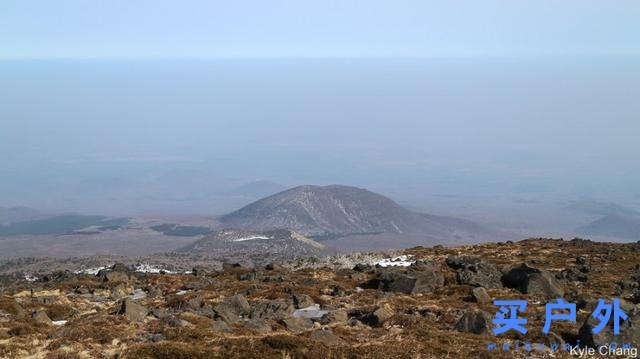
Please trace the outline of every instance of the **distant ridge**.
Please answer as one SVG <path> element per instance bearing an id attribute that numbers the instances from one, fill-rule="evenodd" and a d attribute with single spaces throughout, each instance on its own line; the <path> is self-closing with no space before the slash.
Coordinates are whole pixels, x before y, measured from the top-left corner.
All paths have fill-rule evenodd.
<path id="1" fill-rule="evenodd" d="M 640 240 L 640 216 L 632 216 L 616 214 L 603 217 L 577 229 L 578 233 L 590 235 L 613 237 L 625 239 Z"/>
<path id="2" fill-rule="evenodd" d="M 362 188 L 340 185 L 319 186 L 302 185 L 259 200 L 220 218 L 220 222 L 227 227 L 259 230 L 280 229 L 287 229 L 316 237 L 338 235 L 384 233 L 418 233 L 436 236 L 451 236 L 459 232 L 470 233 L 487 234 L 491 231 L 471 221 L 455 218 L 430 215 L 413 212 L 399 205 L 389 198 Z"/>

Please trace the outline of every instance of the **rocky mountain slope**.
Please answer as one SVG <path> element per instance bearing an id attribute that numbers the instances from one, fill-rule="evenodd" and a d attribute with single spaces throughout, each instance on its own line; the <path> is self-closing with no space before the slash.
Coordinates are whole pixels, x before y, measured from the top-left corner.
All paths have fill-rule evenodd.
<path id="1" fill-rule="evenodd" d="M 305 185 L 293 188 L 257 201 L 219 219 L 222 224 L 234 228 L 248 228 L 261 230 L 279 228 L 285 228 L 311 236 L 337 236 L 351 234 L 380 233 L 417 233 L 444 236 L 449 236 L 457 232 L 485 234 L 492 232 L 487 229 L 470 221 L 454 218 L 437 216 L 413 212 L 400 206 L 391 199 L 364 189 L 342 185 L 316 186 Z"/>
<path id="2" fill-rule="evenodd" d="M 0 276 L 0 358 L 11 358 L 385 358 L 573 358 L 567 348 L 578 344 L 592 347 L 612 342 L 629 343 L 633 349 L 640 345 L 640 244 L 601 243 L 584 240 L 531 239 L 515 243 L 510 242 L 448 248 L 440 246 L 407 249 L 401 256 L 372 263 L 308 259 L 273 263 L 263 266 L 249 267 L 229 263 L 219 267 L 197 267 L 187 273 L 172 273 L 118 264 L 94 270 L 55 272 L 35 278 Z M 529 304 L 518 316 L 527 320 L 527 335 L 512 331 L 496 336 L 492 321 L 499 309 L 493 300 L 525 299 Z M 591 315 L 598 303 L 598 298 L 620 298 L 620 307 L 629 317 L 620 324 L 620 334 L 614 337 L 611 323 L 596 335 L 591 330 L 596 323 Z M 545 304 L 558 298 L 576 304 L 576 321 L 553 321 L 548 336 L 542 333 L 545 315 Z M 531 351 L 522 346 L 531 342 Z"/>
<path id="3" fill-rule="evenodd" d="M 288 230 L 257 231 L 237 230 L 221 230 L 184 247 L 177 251 L 181 252 L 213 255 L 215 254 L 222 255 L 226 253 L 230 256 L 252 258 L 254 255 L 266 257 L 291 258 L 302 256 L 309 256 L 321 254 L 327 252 L 325 246 L 302 235 Z"/>

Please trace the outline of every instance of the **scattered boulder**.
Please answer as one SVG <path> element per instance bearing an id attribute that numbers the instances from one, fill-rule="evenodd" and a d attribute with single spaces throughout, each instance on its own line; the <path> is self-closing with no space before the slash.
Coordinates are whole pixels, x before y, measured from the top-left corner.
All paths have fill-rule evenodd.
<path id="1" fill-rule="evenodd" d="M 585 273 L 590 273 L 592 269 L 590 261 L 587 256 L 580 256 L 576 257 L 576 262 L 577 268 L 580 272 Z"/>
<path id="2" fill-rule="evenodd" d="M 621 303 L 621 306 L 625 306 L 623 309 L 628 316 L 628 319 L 620 322 L 620 333 L 614 336 L 613 329 L 613 316 L 606 326 L 596 334 L 593 333 L 593 328 L 599 324 L 599 320 L 590 315 L 586 319 L 579 331 L 579 337 L 582 344 L 593 347 L 604 345 L 614 342 L 619 343 L 630 343 L 632 347 L 638 347 L 640 344 L 640 308 L 626 306 Z"/>
<path id="3" fill-rule="evenodd" d="M 493 327 L 492 321 L 492 317 L 489 313 L 482 311 L 466 310 L 456 324 L 455 327 L 456 331 L 478 334 L 488 334 Z"/>
<path id="4" fill-rule="evenodd" d="M 451 256 L 446 259 L 446 263 L 450 268 L 455 269 L 458 283 L 464 285 L 470 285 L 475 287 L 496 288 L 502 288 L 501 274 L 495 265 L 482 260 L 476 257 L 462 256 Z"/>
<path id="5" fill-rule="evenodd" d="M 310 319 L 299 317 L 289 317 L 282 320 L 282 324 L 286 327 L 286 329 L 297 334 L 313 329 L 314 325 Z"/>
<path id="6" fill-rule="evenodd" d="M 389 307 L 389 306 L 385 305 L 379 308 L 372 313 L 371 319 L 372 319 L 371 323 L 374 325 L 381 325 L 389 319 L 395 314 L 393 310 Z"/>
<path id="7" fill-rule="evenodd" d="M 120 282 L 128 282 L 130 278 L 129 277 L 126 273 L 120 272 L 107 271 L 102 275 L 100 276 L 103 282 L 113 282 L 115 283 Z"/>
<path id="8" fill-rule="evenodd" d="M 304 294 L 295 294 L 291 297 L 293 298 L 293 302 L 297 310 L 298 309 L 309 307 L 314 305 L 315 303 L 313 299 L 309 296 Z"/>
<path id="9" fill-rule="evenodd" d="M 295 309 L 292 303 L 282 300 L 267 300 L 259 303 L 253 306 L 250 314 L 250 318 L 271 319 L 278 320 L 287 317 L 291 315 Z"/>
<path id="10" fill-rule="evenodd" d="M 129 321 L 136 322 L 142 322 L 146 317 L 148 312 L 146 307 L 143 306 L 128 298 L 121 301 L 117 314 L 125 316 Z"/>
<path id="11" fill-rule="evenodd" d="M 335 323 L 343 323 L 347 321 L 349 319 L 346 311 L 341 309 L 337 309 L 339 310 L 334 310 L 327 313 L 322 316 L 320 320 L 320 323 L 325 325 Z"/>
<path id="12" fill-rule="evenodd" d="M 358 263 L 353 268 L 354 271 L 359 272 L 364 272 L 371 271 L 374 267 L 368 264 Z"/>
<path id="13" fill-rule="evenodd" d="M 351 316 L 355 319 L 370 326 L 382 326 L 382 324 L 391 318 L 395 313 L 389 305 L 385 304 L 385 305 L 366 310 L 361 309 L 353 311 L 350 315 Z"/>
<path id="14" fill-rule="evenodd" d="M 477 287 L 472 290 L 472 295 L 476 302 L 479 303 L 488 303 L 493 302 L 491 298 L 488 294 L 485 288 L 481 287 Z"/>
<path id="15" fill-rule="evenodd" d="M 272 262 L 264 266 L 265 270 L 271 271 L 278 270 L 282 270 L 282 268 L 279 264 Z"/>
<path id="16" fill-rule="evenodd" d="M 251 312 L 251 307 L 245 297 L 241 294 L 237 294 L 229 298 L 226 302 L 238 315 L 245 315 Z"/>
<path id="17" fill-rule="evenodd" d="M 506 286 L 510 288 L 514 288 L 525 294 L 547 298 L 556 298 L 563 297 L 565 293 L 563 288 L 554 275 L 547 271 L 530 266 L 525 263 L 519 265 L 510 269 L 503 277 L 503 281 Z"/>
<path id="18" fill-rule="evenodd" d="M 32 314 L 32 318 L 35 323 L 48 326 L 52 326 L 53 324 L 52 320 L 50 319 L 46 313 L 46 312 L 40 310 L 38 311 L 37 311 Z"/>
<path id="19" fill-rule="evenodd" d="M 107 269 L 103 269 L 99 271 L 96 275 L 101 280 L 104 282 L 128 282 L 130 279 L 130 274 L 132 274 L 132 271 L 122 263 L 115 263 L 111 268 Z"/>
<path id="20" fill-rule="evenodd" d="M 560 272 L 558 276 L 559 279 L 569 282 L 580 282 L 584 283 L 588 281 L 589 278 L 587 274 L 576 267 L 570 267 L 572 268 L 565 269 Z"/>
<path id="21" fill-rule="evenodd" d="M 213 310 L 218 318 L 220 318 L 229 324 L 234 324 L 239 322 L 240 318 L 247 315 L 251 312 L 251 307 L 244 296 L 240 294 L 237 294 L 229 298 L 228 298 L 214 307 Z"/>
<path id="22" fill-rule="evenodd" d="M 155 308 L 151 310 L 151 314 L 155 317 L 159 319 L 167 319 L 171 317 L 171 315 L 170 311 L 164 308 Z"/>
<path id="23" fill-rule="evenodd" d="M 336 297 L 341 297 L 347 295 L 347 290 L 341 286 L 333 285 L 323 289 L 323 294 L 326 295 Z"/>
<path id="24" fill-rule="evenodd" d="M 207 275 L 208 273 L 208 272 L 205 267 L 199 266 L 193 267 L 191 274 L 196 277 L 203 277 Z"/>
<path id="25" fill-rule="evenodd" d="M 369 286 L 377 287 L 377 289 L 390 292 L 399 292 L 407 294 L 430 293 L 436 289 L 443 287 L 445 281 L 441 271 L 433 266 L 430 266 L 419 271 L 411 270 L 384 269 L 380 271 L 376 277 L 371 281 Z"/>

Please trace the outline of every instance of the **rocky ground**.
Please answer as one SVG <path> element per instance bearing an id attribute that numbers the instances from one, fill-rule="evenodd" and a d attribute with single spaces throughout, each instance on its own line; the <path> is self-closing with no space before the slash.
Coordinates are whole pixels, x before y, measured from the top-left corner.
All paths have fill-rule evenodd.
<path id="1" fill-rule="evenodd" d="M 576 240 L 531 239 L 519 242 L 496 243 L 461 247 L 418 247 L 402 251 L 402 258 L 382 260 L 382 254 L 303 259 L 265 264 L 245 264 L 223 263 L 167 273 L 121 262 L 103 270 L 72 269 L 70 265 L 79 262 L 67 261 L 64 265 L 51 261 L 49 268 L 65 268 L 69 270 L 46 273 L 40 265 L 37 277 L 24 276 L 24 269 L 36 261 L 4 263 L 3 273 L 10 273 L 12 263 L 17 274 L 0 276 L 0 358 L 316 358 L 552 358 L 572 357 L 568 351 L 548 349 L 488 350 L 489 344 L 546 343 L 599 345 L 614 340 L 610 327 L 592 336 L 593 318 L 589 318 L 599 299 L 621 298 L 621 306 L 629 316 L 615 340 L 640 347 L 640 244 L 615 244 Z M 497 336 L 492 333 L 492 320 L 497 310 L 492 300 L 526 299 L 529 305 L 521 316 L 528 319 L 526 336 L 513 331 Z M 542 334 L 546 303 L 556 297 L 577 304 L 577 323 L 554 321 L 549 335 Z"/>

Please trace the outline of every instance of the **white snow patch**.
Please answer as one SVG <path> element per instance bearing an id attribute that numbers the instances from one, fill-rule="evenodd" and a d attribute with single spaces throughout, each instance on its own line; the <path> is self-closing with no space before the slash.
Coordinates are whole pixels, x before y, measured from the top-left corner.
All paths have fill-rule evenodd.
<path id="1" fill-rule="evenodd" d="M 181 296 L 186 294 L 189 291 L 183 290 L 179 290 L 181 291 L 176 292 L 176 296 L 177 295 Z"/>
<path id="2" fill-rule="evenodd" d="M 320 318 L 324 315 L 328 313 L 329 312 L 325 310 L 321 310 L 319 304 L 315 304 L 308 307 L 300 309 L 294 311 L 292 315 L 295 317 L 300 317 L 309 319 L 316 318 L 314 319 Z"/>
<path id="3" fill-rule="evenodd" d="M 249 236 L 251 237 L 246 237 L 235 239 L 234 238 L 233 242 L 239 242 L 253 240 L 265 240 L 272 239 L 272 237 L 262 236 Z"/>
<path id="4" fill-rule="evenodd" d="M 175 272 L 162 268 L 163 267 L 147 264 L 138 264 L 135 269 L 136 272 L 149 273 L 160 273 L 161 271 L 168 274 L 174 274 Z"/>
<path id="5" fill-rule="evenodd" d="M 31 275 L 28 274 L 24 276 L 24 279 L 29 282 L 34 282 L 38 280 L 38 277 Z"/>
<path id="6" fill-rule="evenodd" d="M 416 262 L 414 261 L 416 260 L 412 260 L 413 256 L 406 255 L 402 255 L 397 257 L 391 258 L 385 258 L 380 261 L 374 264 L 381 266 L 382 267 L 390 267 L 397 266 L 406 267 L 411 265 Z"/>
<path id="7" fill-rule="evenodd" d="M 58 321 L 52 321 L 52 324 L 55 326 L 62 326 L 67 325 L 65 324 L 69 321 L 65 320 L 60 320 Z"/>
<path id="8" fill-rule="evenodd" d="M 82 274 L 97 275 L 99 271 L 105 269 L 110 268 L 106 266 L 100 266 L 102 267 L 97 267 L 85 269 L 78 270 L 73 273 L 78 274 Z"/>

